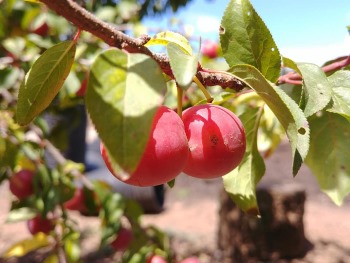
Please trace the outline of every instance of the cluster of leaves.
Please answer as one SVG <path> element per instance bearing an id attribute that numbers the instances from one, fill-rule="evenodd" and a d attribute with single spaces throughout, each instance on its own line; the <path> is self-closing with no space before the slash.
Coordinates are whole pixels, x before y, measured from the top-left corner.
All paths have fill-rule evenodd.
<path id="1" fill-rule="evenodd" d="M 0 184 L 9 180 L 16 172 L 26 169 L 34 173 L 34 191 L 31 196 L 22 200 L 11 198 L 11 208 L 7 216 L 7 223 L 30 220 L 38 215 L 52 219 L 56 228 L 48 235 L 41 233 L 12 245 L 3 256 L 7 258 L 15 256 L 22 256 L 31 251 L 41 248 L 51 248 L 45 262 L 57 261 L 60 249 L 64 250 L 67 262 L 78 262 L 80 258 L 80 242 L 83 237 L 78 225 L 67 211 L 64 204 L 73 197 L 76 190 L 83 184 L 86 210 L 82 211 L 84 216 L 99 216 L 102 223 L 99 229 L 102 247 L 108 248 L 124 222 L 132 229 L 135 238 L 127 252 L 119 256 L 122 262 L 140 262 L 152 253 L 159 253 L 166 257 L 171 256 L 166 235 L 154 227 L 141 227 L 141 216 L 143 212 L 138 204 L 113 191 L 104 182 L 96 181 L 91 182 L 84 174 L 85 170 L 84 163 L 76 163 L 65 158 L 64 154 L 69 146 L 68 137 L 72 130 L 79 124 L 81 117 L 79 110 L 84 104 L 83 94 L 79 93 L 88 76 L 92 61 L 104 46 L 103 42 L 84 33 L 80 37 L 81 42 L 78 47 L 75 41 L 63 39 L 73 39 L 74 28 L 64 19 L 47 10 L 43 4 L 9 0 L 1 3 L 0 20 L 1 33 L 0 62 Z M 108 18 L 116 20 L 120 18 L 119 13 L 116 12 Z M 108 10 L 104 5 L 98 9 L 102 13 Z M 46 30 L 37 31 L 38 26 Z M 125 15 L 128 10 L 123 9 Z"/>

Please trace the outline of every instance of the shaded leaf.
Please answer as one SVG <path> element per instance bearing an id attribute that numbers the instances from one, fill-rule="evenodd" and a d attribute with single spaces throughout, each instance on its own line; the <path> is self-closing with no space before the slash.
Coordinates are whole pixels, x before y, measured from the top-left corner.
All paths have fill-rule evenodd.
<path id="1" fill-rule="evenodd" d="M 193 78 L 197 71 L 198 60 L 198 56 L 194 56 L 186 54 L 178 45 L 170 42 L 167 46 L 167 51 L 171 68 L 177 82 L 181 88 L 186 89 L 192 82 Z"/>
<path id="2" fill-rule="evenodd" d="M 76 45 L 74 41 L 66 41 L 58 44 L 45 51 L 35 62 L 26 76 L 20 87 L 18 98 L 18 102 L 16 116 L 16 120 L 19 124 L 24 125 L 28 124 L 50 104 L 59 91 L 68 75 L 74 60 Z"/>
<path id="3" fill-rule="evenodd" d="M 161 71 L 157 63 L 147 56 L 142 54 L 128 54 L 115 48 L 101 53 L 96 59 L 91 69 L 86 96 L 86 103 L 87 109 L 98 133 L 107 150 L 110 161 L 114 171 L 126 179 L 135 169 L 144 151 L 150 131 L 154 115 L 158 108 L 162 103 L 167 88 Z"/>
<path id="4" fill-rule="evenodd" d="M 328 78 L 331 83 L 332 83 L 333 87 L 332 99 L 333 103 L 331 108 L 328 111 L 339 114 L 346 118 L 349 122 L 350 120 L 350 71 L 338 71 L 332 75 Z"/>
<path id="5" fill-rule="evenodd" d="M 311 141 L 309 153 L 306 159 L 306 163 L 310 168 L 317 179 L 321 188 L 337 205 L 341 205 L 344 199 L 350 192 L 350 135 L 350 124 L 346 119 L 339 115 L 324 111 L 320 116 L 314 116 L 309 119 L 311 134 Z"/>
<path id="6" fill-rule="evenodd" d="M 273 112 L 285 130 L 292 147 L 293 163 L 293 175 L 296 175 L 299 170 L 301 165 L 307 154 L 309 146 L 309 129 L 307 120 L 304 114 L 295 102 L 278 87 L 272 84 L 262 76 L 260 72 L 255 68 L 249 65 L 240 65 L 232 68 L 231 72 L 235 75 L 244 80 L 265 102 Z"/>
<path id="7" fill-rule="evenodd" d="M 239 167 L 223 177 L 224 186 L 225 190 L 239 207 L 244 211 L 255 215 L 259 214 L 256 196 L 256 186 L 264 174 L 265 172 L 265 164 L 257 148 L 257 139 L 260 120 L 263 110 L 258 108 L 248 108 L 243 114 L 239 116 L 240 119 L 243 123 L 246 133 L 246 151 L 243 159 Z"/>
<path id="8" fill-rule="evenodd" d="M 240 64 L 248 64 L 255 67 L 269 80 L 275 83 L 280 74 L 281 60 L 281 56 L 277 47 L 267 27 L 248 0 L 231 0 L 226 9 L 222 18 L 220 30 L 220 40 L 224 58 L 231 67 Z"/>

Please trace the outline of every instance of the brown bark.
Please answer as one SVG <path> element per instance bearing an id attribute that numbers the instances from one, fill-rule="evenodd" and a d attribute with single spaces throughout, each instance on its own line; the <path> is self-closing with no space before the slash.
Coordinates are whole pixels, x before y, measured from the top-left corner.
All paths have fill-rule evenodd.
<path id="1" fill-rule="evenodd" d="M 276 260 L 282 258 L 294 258 L 303 257 L 309 248 L 309 244 L 304 234 L 303 216 L 304 214 L 304 205 L 306 197 L 304 190 L 296 185 L 270 185 L 257 188 L 257 196 L 261 218 L 246 214 L 239 209 L 233 202 L 225 191 L 222 191 L 221 198 L 221 207 L 219 215 L 218 247 L 223 251 L 225 258 L 228 258 L 229 262 L 259 262 L 262 260 Z"/>

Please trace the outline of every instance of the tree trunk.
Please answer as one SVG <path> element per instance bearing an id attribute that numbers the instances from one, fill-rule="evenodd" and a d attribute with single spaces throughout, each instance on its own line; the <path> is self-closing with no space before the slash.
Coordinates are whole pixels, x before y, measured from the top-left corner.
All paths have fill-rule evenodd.
<path id="1" fill-rule="evenodd" d="M 258 262 L 262 260 L 276 260 L 282 258 L 296 258 L 303 257 L 308 250 L 309 244 L 304 234 L 303 216 L 306 197 L 305 191 L 300 187 L 296 185 L 282 185 L 270 185 L 260 186 L 257 190 L 257 194 L 258 204 L 261 216 L 260 218 L 246 214 L 237 207 L 226 192 L 222 191 L 220 200 L 221 204 L 219 215 L 218 246 L 223 251 L 224 257 L 229 260 L 224 262 Z"/>

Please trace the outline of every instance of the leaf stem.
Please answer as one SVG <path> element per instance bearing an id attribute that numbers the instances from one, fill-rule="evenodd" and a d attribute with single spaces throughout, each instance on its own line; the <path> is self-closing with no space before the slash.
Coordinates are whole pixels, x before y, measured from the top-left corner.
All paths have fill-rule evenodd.
<path id="1" fill-rule="evenodd" d="M 206 98 L 208 103 L 211 103 L 213 100 L 213 96 L 212 98 L 210 94 L 204 86 L 195 75 L 193 78 L 193 80 L 197 85 L 203 93 Z"/>
<path id="2" fill-rule="evenodd" d="M 73 42 L 76 43 L 77 43 L 78 40 L 81 34 L 82 31 L 79 27 L 73 39 Z"/>

